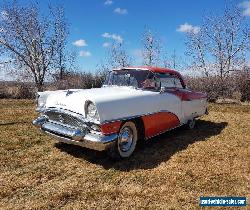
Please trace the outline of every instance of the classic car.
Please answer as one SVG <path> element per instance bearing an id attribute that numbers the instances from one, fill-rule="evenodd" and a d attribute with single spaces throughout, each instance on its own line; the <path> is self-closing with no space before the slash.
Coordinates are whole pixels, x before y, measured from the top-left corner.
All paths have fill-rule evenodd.
<path id="1" fill-rule="evenodd" d="M 52 91 L 38 92 L 37 97 L 37 110 L 40 114 L 38 118 L 33 121 L 33 124 L 39 127 L 43 131 L 55 137 L 60 142 L 77 145 L 84 147 L 101 151 L 106 149 L 109 155 L 114 158 L 125 158 L 132 155 L 139 140 L 144 141 L 169 130 L 185 125 L 191 129 L 195 126 L 195 119 L 207 113 L 207 97 L 204 93 L 192 91 L 187 88 L 182 76 L 177 71 L 164 68 L 152 67 L 129 67 L 127 68 L 114 69 L 107 74 L 106 80 L 101 88 L 84 89 L 75 89 Z"/>

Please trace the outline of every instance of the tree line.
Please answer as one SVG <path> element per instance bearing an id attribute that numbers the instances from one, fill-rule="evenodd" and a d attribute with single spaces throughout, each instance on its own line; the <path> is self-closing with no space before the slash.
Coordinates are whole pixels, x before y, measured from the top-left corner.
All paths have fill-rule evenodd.
<path id="1" fill-rule="evenodd" d="M 128 52 L 123 42 L 119 41 L 115 42 L 109 47 L 106 61 L 98 65 L 96 73 L 78 72 L 75 60 L 77 56 L 66 49 L 67 40 L 69 33 L 69 24 L 65 16 L 63 7 L 59 6 L 48 5 L 48 10 L 46 14 L 42 14 L 37 3 L 32 2 L 26 5 L 20 5 L 18 0 L 3 4 L 1 9 L 0 26 L 0 52 L 3 58 L 7 58 L 9 61 L 4 61 L 5 65 L 11 66 L 10 71 L 21 78 L 30 78 L 34 83 L 38 91 L 42 91 L 47 81 L 54 81 L 57 88 L 84 88 L 99 87 L 105 77 L 105 72 L 113 68 L 131 66 L 134 59 Z M 175 52 L 171 55 L 167 55 L 167 50 L 159 36 L 150 29 L 146 27 L 141 36 L 141 49 L 139 53 L 142 61 L 142 65 L 149 66 L 159 66 L 177 69 L 184 69 L 191 72 L 187 78 L 190 87 L 208 92 L 211 98 L 222 96 L 227 96 L 234 91 L 246 92 L 249 91 L 249 83 L 250 79 L 246 56 L 250 49 L 250 31 L 244 16 L 238 7 L 234 5 L 228 5 L 222 13 L 214 15 L 209 14 L 203 17 L 201 26 L 196 30 L 186 31 L 185 40 L 186 51 L 185 56 L 189 62 L 183 62 L 182 56 L 178 56 Z M 241 88 L 239 83 L 244 84 L 244 88 Z"/>

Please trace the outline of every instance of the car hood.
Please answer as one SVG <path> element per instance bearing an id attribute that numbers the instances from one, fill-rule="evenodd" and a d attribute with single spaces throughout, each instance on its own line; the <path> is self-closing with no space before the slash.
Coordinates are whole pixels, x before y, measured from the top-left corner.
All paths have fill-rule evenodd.
<path id="1" fill-rule="evenodd" d="M 55 91 L 50 91 L 47 98 L 46 103 L 46 108 L 51 108 L 51 107 L 69 110 L 83 115 L 85 116 L 85 101 L 92 101 L 96 105 L 100 120 L 101 123 L 108 121 L 124 118 L 126 117 L 139 115 L 152 112 L 152 108 L 155 102 L 153 98 L 160 94 L 159 92 L 149 91 L 136 89 L 129 87 L 102 87 L 104 88 L 82 89 L 61 90 Z"/>

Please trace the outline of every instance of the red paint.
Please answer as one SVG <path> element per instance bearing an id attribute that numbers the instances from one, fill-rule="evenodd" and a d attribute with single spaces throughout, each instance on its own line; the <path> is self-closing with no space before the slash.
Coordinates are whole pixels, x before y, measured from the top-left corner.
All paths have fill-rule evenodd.
<path id="1" fill-rule="evenodd" d="M 153 114 L 150 115 L 142 116 L 143 124 L 144 122 L 145 134 L 145 138 L 149 138 L 163 132 L 176 127 L 180 124 L 180 122 L 178 118 L 175 114 L 168 112 L 161 112 Z M 121 121 L 117 121 L 113 122 L 107 123 L 101 125 L 101 130 L 104 135 L 109 135 L 111 134 L 118 133 L 122 123 Z"/>
<path id="2" fill-rule="evenodd" d="M 149 138 L 163 132 L 176 127 L 180 124 L 180 122 L 178 118 L 175 114 L 168 112 L 160 112 L 154 114 L 143 116 L 142 119 L 144 124 L 145 132 L 145 137 L 148 138 Z"/>
<path id="3" fill-rule="evenodd" d="M 106 123 L 101 125 L 101 131 L 104 135 L 108 135 L 116 133 L 118 133 L 121 125 L 123 123 L 119 121 L 115 121 L 115 122 Z"/>
<path id="4" fill-rule="evenodd" d="M 189 101 L 197 99 L 200 99 L 207 98 L 207 94 L 201 92 L 189 91 L 188 91 L 184 89 L 183 90 L 181 89 L 174 89 L 172 90 L 167 90 L 167 92 L 173 94 L 177 96 L 183 101 Z"/>

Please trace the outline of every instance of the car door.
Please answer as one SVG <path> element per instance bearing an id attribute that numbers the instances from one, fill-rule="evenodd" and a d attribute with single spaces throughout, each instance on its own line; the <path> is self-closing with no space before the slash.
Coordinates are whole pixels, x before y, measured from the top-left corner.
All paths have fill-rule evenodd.
<path id="1" fill-rule="evenodd" d="M 182 104 L 181 95 L 180 96 L 181 92 L 177 89 L 182 87 L 181 84 L 182 83 L 175 80 L 179 78 L 177 78 L 171 75 L 163 74 L 161 74 L 159 79 L 160 79 L 161 84 L 161 88 L 160 95 L 162 102 L 162 109 L 166 110 L 173 114 L 177 116 L 179 120 L 179 124 L 182 124 L 183 118 Z"/>
<path id="2" fill-rule="evenodd" d="M 185 124 L 188 120 L 198 116 L 201 111 L 201 102 L 200 97 L 201 97 L 200 93 L 198 93 L 194 91 L 186 89 L 186 88 L 178 77 L 174 75 L 171 75 L 165 83 L 166 87 L 166 92 L 170 94 L 172 94 L 179 98 L 181 104 L 177 106 L 180 108 L 181 122 L 181 124 Z"/>
<path id="3" fill-rule="evenodd" d="M 198 92 L 184 88 L 178 85 L 177 87 L 173 89 L 168 91 L 170 93 L 175 95 L 179 97 L 181 101 L 181 105 L 182 119 L 184 125 L 187 121 L 204 114 L 206 110 L 206 94 L 199 92 Z"/>

